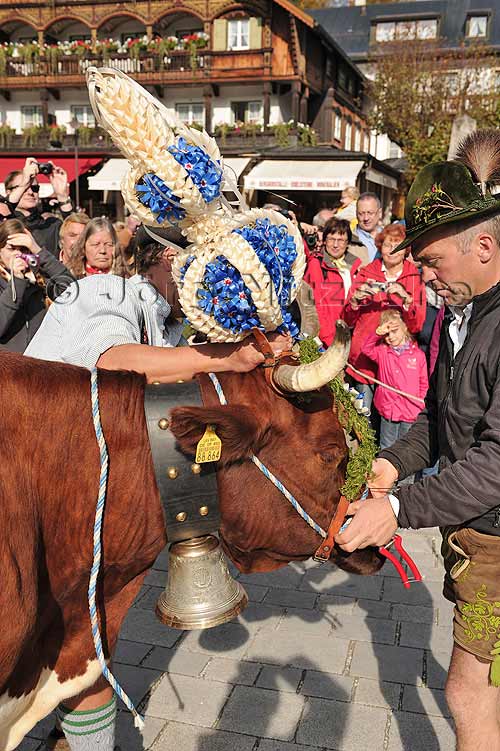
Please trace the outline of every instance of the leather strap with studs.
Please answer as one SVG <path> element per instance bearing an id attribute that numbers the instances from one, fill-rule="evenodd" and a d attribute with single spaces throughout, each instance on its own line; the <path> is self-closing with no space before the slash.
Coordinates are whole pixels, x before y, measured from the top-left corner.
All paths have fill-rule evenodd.
<path id="1" fill-rule="evenodd" d="M 176 542 L 216 532 L 220 523 L 220 516 L 216 476 L 216 462 L 196 464 L 194 456 L 188 456 L 181 451 L 170 429 L 170 412 L 176 406 L 203 406 L 199 384 L 195 381 L 170 384 L 156 383 L 145 385 L 144 408 L 157 485 L 165 515 L 168 542 Z"/>

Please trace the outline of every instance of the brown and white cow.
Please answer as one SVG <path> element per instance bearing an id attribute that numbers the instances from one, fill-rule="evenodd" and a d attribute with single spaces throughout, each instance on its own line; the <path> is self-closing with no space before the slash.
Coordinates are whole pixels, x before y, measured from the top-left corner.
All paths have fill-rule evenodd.
<path id="1" fill-rule="evenodd" d="M 98 486 L 99 456 L 92 422 L 88 371 L 77 367 L 39 361 L 4 352 L 0 359 L 0 459 L 0 749 L 13 750 L 34 725 L 62 701 L 92 686 L 101 674 L 92 642 L 87 605 L 87 589 L 92 557 L 92 532 Z M 208 423 L 215 425 L 223 446 L 218 475 L 222 521 L 221 534 L 226 552 L 242 572 L 268 571 L 311 556 L 320 540 L 248 458 L 254 452 L 276 474 L 321 526 L 327 527 L 338 502 L 348 457 L 344 434 L 332 409 L 332 395 L 325 388 L 300 401 L 281 397 L 267 387 L 261 368 L 247 374 L 220 374 L 229 406 L 220 406 L 209 378 L 201 379 L 204 407 L 179 407 L 172 412 L 171 428 L 185 452 L 192 452 Z M 101 371 L 99 375 L 101 415 L 110 457 L 108 489 L 103 534 L 103 560 L 100 592 L 102 632 L 106 655 L 112 654 L 122 621 L 155 558 L 166 544 L 163 516 L 155 480 L 143 408 L 144 378 L 134 373 Z M 371 573 L 381 567 L 381 560 L 373 549 L 347 555 L 337 550 L 331 561 L 350 572 Z"/>

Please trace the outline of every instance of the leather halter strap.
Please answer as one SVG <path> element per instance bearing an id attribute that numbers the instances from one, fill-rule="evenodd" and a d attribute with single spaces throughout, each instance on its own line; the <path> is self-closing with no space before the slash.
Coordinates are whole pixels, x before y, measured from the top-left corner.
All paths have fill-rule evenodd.
<path id="1" fill-rule="evenodd" d="M 315 561 L 322 563 L 326 562 L 329 560 L 335 544 L 334 538 L 339 531 L 345 519 L 349 504 L 349 501 L 342 495 L 340 498 L 335 514 L 331 521 L 327 531 L 327 537 L 323 540 L 321 544 L 317 549 L 313 557 Z"/>
<path id="2" fill-rule="evenodd" d="M 252 333 L 256 341 L 256 345 L 264 357 L 264 362 L 262 365 L 264 372 L 267 385 L 279 395 L 290 398 L 290 394 L 282 390 L 275 382 L 273 376 L 274 370 L 284 359 L 296 360 L 297 356 L 294 352 L 289 350 L 276 354 L 273 350 L 265 334 L 259 329 L 253 327 Z"/>
<path id="3" fill-rule="evenodd" d="M 295 353 L 288 351 L 283 352 L 278 355 L 275 354 L 266 336 L 261 330 L 254 328 L 252 331 L 258 347 L 265 359 L 263 365 L 266 381 L 269 387 L 281 396 L 290 397 L 290 395 L 282 391 L 273 380 L 273 370 L 286 358 L 292 358 L 297 359 Z M 349 505 L 349 501 L 342 495 L 340 498 L 336 511 L 329 525 L 326 538 L 324 538 L 321 544 L 317 549 L 313 557 L 315 561 L 323 563 L 329 560 L 335 545 L 335 537 L 344 522 Z"/>

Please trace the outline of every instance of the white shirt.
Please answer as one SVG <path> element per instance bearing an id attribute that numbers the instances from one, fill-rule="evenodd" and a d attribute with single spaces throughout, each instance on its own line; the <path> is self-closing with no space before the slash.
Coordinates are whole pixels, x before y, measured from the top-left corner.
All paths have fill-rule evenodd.
<path id="1" fill-rule="evenodd" d="M 473 302 L 462 308 L 461 307 L 449 306 L 454 317 L 449 326 L 449 335 L 453 345 L 453 357 L 455 358 L 463 345 L 467 334 L 469 320 L 471 316 Z"/>
<path id="2" fill-rule="evenodd" d="M 403 269 L 398 273 L 394 276 L 389 276 L 388 273 L 389 273 L 383 261 L 382 261 L 381 265 L 381 269 L 385 276 L 387 282 L 396 282 L 397 280 L 401 275 L 403 271 Z"/>
<path id="3" fill-rule="evenodd" d="M 90 368 L 95 366 L 100 356 L 111 347 L 125 344 L 142 343 L 143 330 L 147 335 L 148 344 L 161 347 L 167 346 L 174 347 L 181 343 L 183 326 L 180 322 L 165 323 L 171 311 L 169 304 L 143 276 L 135 275 L 128 280 L 111 274 L 89 276 L 75 282 L 65 290 L 50 307 L 40 327 L 25 351 L 25 355 L 41 359 L 68 363 Z"/>

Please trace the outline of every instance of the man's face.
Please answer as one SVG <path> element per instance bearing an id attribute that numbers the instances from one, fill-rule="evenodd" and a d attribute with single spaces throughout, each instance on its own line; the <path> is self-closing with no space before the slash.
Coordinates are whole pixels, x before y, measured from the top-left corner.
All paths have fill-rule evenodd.
<path id="1" fill-rule="evenodd" d="M 381 222 L 381 209 L 375 199 L 371 198 L 365 198 L 367 199 L 358 200 L 356 209 L 358 222 L 361 229 L 368 233 L 374 232 Z"/>
<path id="2" fill-rule="evenodd" d="M 26 211 L 30 211 L 37 207 L 39 200 L 39 184 L 33 180 L 29 187 L 26 189 L 17 205 L 17 208 Z M 7 191 L 7 198 L 10 194 L 15 188 L 18 188 L 21 182 L 21 175 L 19 175 L 14 178 L 13 182 L 9 187 Z"/>
<path id="3" fill-rule="evenodd" d="M 412 245 L 412 251 L 416 264 L 422 267 L 422 280 L 433 288 L 439 296 L 443 298 L 446 304 L 462 307 L 468 304 L 476 293 L 476 289 L 480 264 L 474 251 L 463 254 L 452 237 L 442 237 L 438 239 L 418 240 Z"/>
<path id="4" fill-rule="evenodd" d="M 63 233 L 60 236 L 60 259 L 63 264 L 67 264 L 70 259 L 72 249 L 75 243 L 85 228 L 85 225 L 78 222 L 70 222 L 65 228 Z"/>

